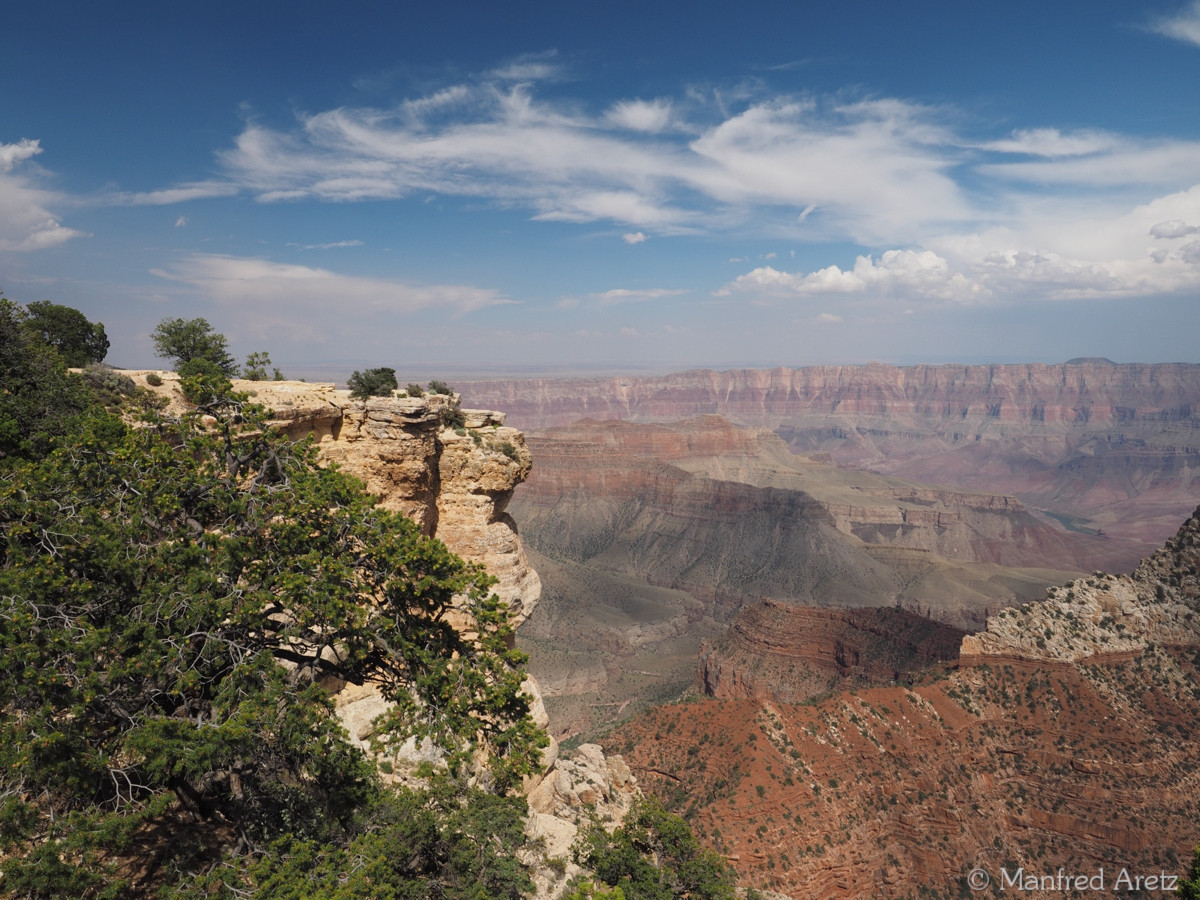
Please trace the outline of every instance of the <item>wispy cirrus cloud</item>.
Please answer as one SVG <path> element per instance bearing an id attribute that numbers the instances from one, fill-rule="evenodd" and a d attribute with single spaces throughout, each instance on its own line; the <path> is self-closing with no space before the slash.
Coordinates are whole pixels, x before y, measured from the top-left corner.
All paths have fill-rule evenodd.
<path id="1" fill-rule="evenodd" d="M 1193 0 L 1173 15 L 1156 18 L 1149 25 L 1150 30 L 1171 38 L 1200 46 L 1200 0 Z"/>
<path id="2" fill-rule="evenodd" d="M 11 144 L 0 144 L 0 251 L 27 252 L 56 246 L 85 233 L 63 226 L 57 214 L 51 211 L 52 207 L 65 204 L 66 197 L 38 186 L 38 171 L 26 172 L 23 164 L 43 152 L 39 140 L 25 139 Z"/>
<path id="3" fill-rule="evenodd" d="M 910 296 L 926 302 L 985 302 L 1013 296 L 1076 297 L 1177 291 L 1197 285 L 1195 254 L 1150 231 L 1161 222 L 1199 223 L 1200 141 L 1128 136 L 1103 129 L 1018 128 L 1002 135 L 974 134 L 958 111 L 897 98 L 768 94 L 760 87 L 724 92 L 691 89 L 676 97 L 629 98 L 591 109 L 580 99 L 564 98 L 562 68 L 551 53 L 518 59 L 485 74 L 378 107 L 340 107 L 298 117 L 294 128 L 248 123 L 220 159 L 226 178 L 131 196 L 130 202 L 146 203 L 245 191 L 261 202 L 395 200 L 411 197 L 454 196 L 527 212 L 532 221 L 614 225 L 629 245 L 660 236 L 751 234 L 818 246 L 823 243 L 855 244 L 862 252 L 807 271 L 786 273 L 767 265 L 750 271 L 721 289 L 726 293 Z M 538 92 L 542 81 L 556 81 L 553 100 Z"/>
<path id="4" fill-rule="evenodd" d="M 312 339 L 344 330 L 347 322 L 387 320 L 426 310 L 444 310 L 458 316 L 491 306 L 514 302 L 497 290 L 457 284 L 415 284 L 396 280 L 347 275 L 316 267 L 281 263 L 265 259 L 212 254 L 192 254 L 167 267 L 151 270 L 154 275 L 195 289 L 197 293 L 223 306 L 227 315 L 252 320 L 260 330 L 276 328 L 297 337 Z"/>
<path id="5" fill-rule="evenodd" d="M 565 297 L 556 304 L 560 308 L 574 308 L 586 303 L 594 306 L 605 307 L 630 303 L 641 303 L 689 294 L 686 289 L 630 289 L 621 288 L 588 294 L 583 297 Z"/>

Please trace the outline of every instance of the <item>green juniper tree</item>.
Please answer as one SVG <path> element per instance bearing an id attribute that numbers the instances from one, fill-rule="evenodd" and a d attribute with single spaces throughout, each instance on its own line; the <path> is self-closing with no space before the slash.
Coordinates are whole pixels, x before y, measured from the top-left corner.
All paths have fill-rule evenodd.
<path id="1" fill-rule="evenodd" d="M 530 884 L 512 855 L 521 835 L 506 826 L 503 842 L 458 836 L 486 802 L 495 818 L 521 815 L 521 801 L 462 791 L 468 774 L 500 796 L 536 767 L 545 736 L 533 725 L 521 687 L 523 656 L 511 648 L 508 616 L 481 569 L 464 563 L 407 519 L 376 507 L 359 482 L 333 468 L 318 467 L 312 445 L 292 443 L 266 425 L 263 411 L 223 388 L 201 393 L 202 405 L 182 419 L 126 429 L 103 414 L 81 419 L 39 459 L 12 459 L 0 472 L 0 736 L 0 874 L 5 894 L 33 897 L 113 897 L 182 892 L 183 885 L 208 884 L 211 894 L 270 896 L 353 896 L 315 886 L 313 878 L 334 884 L 356 852 L 395 858 L 396 895 L 453 897 L 516 896 Z M 397 793 L 380 785 L 373 766 L 346 739 L 323 683 L 374 683 L 394 707 L 376 726 L 383 750 L 416 735 L 442 749 L 453 794 Z M 474 619 L 474 631 L 464 635 L 446 621 L 452 605 Z"/>
<path id="2" fill-rule="evenodd" d="M 169 317 L 158 323 L 151 335 L 157 356 L 174 360 L 174 364 L 177 369 L 187 362 L 200 359 L 207 360 L 219 368 L 226 377 L 233 378 L 237 373 L 238 368 L 235 360 L 229 352 L 227 338 L 214 330 L 205 318 L 184 319 L 180 317 Z"/>
<path id="3" fill-rule="evenodd" d="M 22 325 L 30 333 L 57 352 L 67 366 L 77 368 L 100 362 L 104 359 L 109 348 L 109 341 L 102 323 L 92 323 L 79 310 L 47 301 L 35 301 L 27 304 Z"/>

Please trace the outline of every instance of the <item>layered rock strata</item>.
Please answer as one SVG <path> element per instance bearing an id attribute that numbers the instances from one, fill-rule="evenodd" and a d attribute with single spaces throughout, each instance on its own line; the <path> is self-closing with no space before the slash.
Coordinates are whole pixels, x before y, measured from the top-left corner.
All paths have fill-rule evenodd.
<path id="1" fill-rule="evenodd" d="M 469 382 L 462 387 L 472 402 L 504 408 L 513 422 L 529 432 L 586 418 L 660 423 L 717 412 L 738 424 L 775 430 L 796 452 L 828 451 L 838 463 L 954 488 L 1016 496 L 1029 505 L 1085 520 L 1078 526 L 1135 544 L 1121 561 L 1121 569 L 1160 544 L 1200 498 L 1200 366 L 1187 364 L 1120 364 L 1087 360 L 1058 365 L 819 366 L 793 369 L 711 371 L 700 370 L 657 376 L 576 379 L 535 379 Z"/>
<path id="2" fill-rule="evenodd" d="M 745 885 L 771 888 L 793 897 L 967 896 L 987 876 L 996 889 L 1019 869 L 1037 879 L 1062 873 L 1104 877 L 1104 891 L 1124 892 L 1115 879 L 1181 874 L 1190 862 L 1200 816 L 1200 638 L 1193 624 L 1200 618 L 1200 509 L 1161 550 L 1151 555 L 1128 577 L 1093 576 L 1058 588 L 1044 601 L 993 619 L 985 632 L 963 638 L 960 669 L 912 685 L 837 691 L 808 704 L 784 703 L 771 699 L 701 700 L 656 708 L 623 727 L 604 742 L 610 750 L 622 753 L 643 787 L 691 810 L 693 825 L 708 843 L 732 859 Z M 1060 895 L 1060 890 L 1038 890 L 1030 896 Z"/>
<path id="3" fill-rule="evenodd" d="M 809 608 L 767 600 L 743 610 L 719 640 L 701 644 L 697 674 L 697 687 L 709 696 L 721 699 L 762 699 L 785 703 L 797 703 L 832 690 L 910 682 L 942 664 L 957 660 L 963 631 L 899 609 L 832 610 Z"/>

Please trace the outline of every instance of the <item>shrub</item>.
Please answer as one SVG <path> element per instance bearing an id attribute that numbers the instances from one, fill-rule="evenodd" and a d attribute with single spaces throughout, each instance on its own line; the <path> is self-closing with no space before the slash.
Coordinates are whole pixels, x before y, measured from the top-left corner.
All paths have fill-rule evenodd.
<path id="1" fill-rule="evenodd" d="M 148 384 L 154 387 L 160 387 L 163 383 L 163 379 L 156 372 L 151 372 L 146 375 L 145 379 Z"/>
<path id="2" fill-rule="evenodd" d="M 138 390 L 132 379 L 103 364 L 93 364 L 86 367 L 82 373 L 85 381 L 91 388 L 102 405 L 110 409 L 120 407 L 125 400 L 136 395 Z"/>
<path id="3" fill-rule="evenodd" d="M 428 382 L 428 393 L 438 395 L 450 395 L 454 392 L 446 382 L 440 380 L 435 379 Z"/>
<path id="4" fill-rule="evenodd" d="M 352 398 L 364 400 L 372 396 L 389 396 L 398 386 L 394 368 L 377 367 L 361 371 L 354 371 L 348 380 L 348 385 Z"/>
<path id="5" fill-rule="evenodd" d="M 406 392 L 410 397 L 417 398 L 424 397 L 425 393 L 424 389 L 422 389 L 420 385 L 413 383 L 409 383 L 406 387 Z"/>
<path id="6" fill-rule="evenodd" d="M 232 384 L 223 369 L 215 363 L 205 357 L 196 357 L 180 365 L 178 371 L 180 378 L 180 387 L 184 397 L 189 402 L 198 406 L 206 404 L 220 397 L 228 395 L 232 390 Z"/>
<path id="7" fill-rule="evenodd" d="M 441 424 L 443 428 L 453 429 L 457 430 L 465 428 L 465 416 L 460 408 L 444 408 L 440 414 Z"/>

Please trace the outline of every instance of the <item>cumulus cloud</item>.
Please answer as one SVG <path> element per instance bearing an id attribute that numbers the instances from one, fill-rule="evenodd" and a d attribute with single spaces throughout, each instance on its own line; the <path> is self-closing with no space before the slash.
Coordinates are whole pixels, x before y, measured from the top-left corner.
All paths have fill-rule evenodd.
<path id="1" fill-rule="evenodd" d="M 1182 237 L 1200 232 L 1200 226 L 1192 226 L 1179 219 L 1175 219 L 1155 224 L 1150 230 L 1150 235 L 1156 238 L 1167 239 Z"/>
<path id="2" fill-rule="evenodd" d="M 789 273 L 767 266 L 754 269 L 717 292 L 722 295 L 747 292 L 780 295 L 821 295 L 874 293 L 878 295 L 902 294 L 906 296 L 915 293 L 930 299 L 958 301 L 970 301 L 978 298 L 984 290 L 981 286 L 970 281 L 963 273 L 952 270 L 946 260 L 931 251 L 889 250 L 876 259 L 870 256 L 858 256 L 852 268 L 844 270 L 834 265 L 809 273 Z"/>
<path id="3" fill-rule="evenodd" d="M 39 141 L 26 139 L 13 144 L 0 144 L 0 251 L 25 252 L 57 246 L 84 233 L 62 225 L 57 215 L 50 211 L 51 207 L 62 204 L 66 198 L 38 187 L 35 174 L 27 175 L 21 171 L 21 164 L 43 152 Z"/>
<path id="4" fill-rule="evenodd" d="M 633 245 L 645 242 L 649 238 L 643 233 L 639 231 L 638 232 L 626 233 L 622 235 L 622 239 L 628 244 Z"/>
<path id="5" fill-rule="evenodd" d="M 1173 16 L 1165 16 L 1154 20 L 1150 26 L 1151 30 L 1171 38 L 1200 46 L 1200 0 L 1193 1 Z"/>

